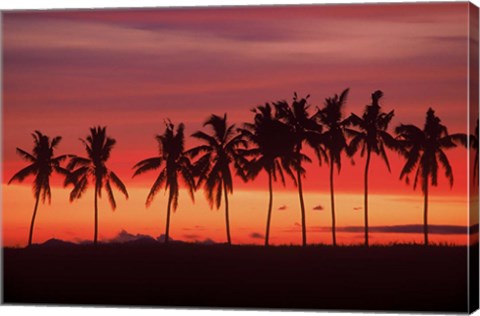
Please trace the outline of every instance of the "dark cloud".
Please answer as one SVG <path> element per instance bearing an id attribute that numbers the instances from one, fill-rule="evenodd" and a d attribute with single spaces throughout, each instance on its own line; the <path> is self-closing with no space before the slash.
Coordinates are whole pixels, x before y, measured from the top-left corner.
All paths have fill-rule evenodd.
<path id="1" fill-rule="evenodd" d="M 368 228 L 371 233 L 395 233 L 416 234 L 423 233 L 423 225 L 393 225 L 391 226 L 372 226 Z M 467 234 L 467 227 L 463 226 L 449 225 L 429 225 L 429 234 L 446 235 L 452 235 Z M 364 232 L 364 226 L 345 226 L 343 227 L 336 227 L 337 232 L 356 233 L 360 233 Z M 316 226 L 307 228 L 311 232 L 330 232 L 332 227 L 325 227 Z M 286 229 L 285 232 L 298 232 L 300 225 L 297 223 L 295 223 L 295 227 L 290 229 Z M 475 229 L 473 229 L 473 233 L 475 233 Z"/>
<path id="2" fill-rule="evenodd" d="M 192 227 L 186 227 L 182 229 L 185 231 L 204 231 L 206 228 L 204 226 L 200 225 L 196 225 Z"/>
<path id="3" fill-rule="evenodd" d="M 391 233 L 414 234 L 423 234 L 423 225 L 394 225 L 392 226 L 373 226 L 369 228 L 370 232 L 375 233 Z M 467 231 L 467 227 L 463 226 L 449 225 L 428 225 L 428 231 L 430 234 L 445 235 L 456 235 L 465 234 Z M 350 233 L 356 233 L 363 232 L 365 228 L 362 226 L 347 226 L 345 227 L 339 227 L 338 230 L 339 231 Z"/>
<path id="4" fill-rule="evenodd" d="M 360 207 L 353 207 L 353 210 L 361 210 L 364 208 Z"/>
<path id="5" fill-rule="evenodd" d="M 393 233 L 423 233 L 424 225 L 395 225 L 393 226 L 374 226 L 370 228 L 370 232 Z M 462 226 L 450 225 L 429 225 L 429 233 L 434 234 L 444 235 L 461 234 L 465 234 L 467 231 L 467 227 Z M 357 232 L 362 231 L 365 229 L 362 227 L 344 227 L 345 231 L 352 231 Z"/>
<path id="6" fill-rule="evenodd" d="M 250 238 L 259 239 L 264 239 L 265 237 L 264 235 L 256 232 L 254 232 L 250 234 Z"/>
<path id="7" fill-rule="evenodd" d="M 283 205 L 279 207 L 278 210 L 282 211 L 287 209 L 287 206 L 285 205 Z"/>
<path id="8" fill-rule="evenodd" d="M 318 205 L 314 207 L 313 206 L 313 210 L 321 211 L 325 209 L 324 208 L 322 205 Z"/>

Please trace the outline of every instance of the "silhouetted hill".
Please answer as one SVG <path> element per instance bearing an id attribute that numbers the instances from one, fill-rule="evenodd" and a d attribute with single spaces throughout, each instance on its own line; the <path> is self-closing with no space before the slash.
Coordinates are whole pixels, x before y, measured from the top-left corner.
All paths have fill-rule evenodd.
<path id="1" fill-rule="evenodd" d="M 160 243 L 159 242 L 153 238 L 149 236 L 147 237 L 143 237 L 133 240 L 123 243 L 126 245 L 132 246 L 156 245 Z"/>
<path id="2" fill-rule="evenodd" d="M 53 238 L 48 240 L 43 243 L 39 244 L 33 244 L 29 247 L 32 248 L 53 248 L 72 247 L 78 245 L 72 242 L 65 241 Z"/>
<path id="3" fill-rule="evenodd" d="M 51 241 L 44 246 L 21 249 L 4 248 L 4 303 L 67 304 L 88 304 L 134 306 L 176 306 L 305 309 L 426 311 L 467 312 L 467 247 L 401 245 L 372 247 L 350 246 L 346 247 L 314 246 L 305 247 L 285 246 L 278 247 L 211 245 L 182 243 L 164 244 L 148 238 L 142 238 L 122 244 L 72 245 Z M 56 244 L 64 245 L 60 247 L 47 246 Z"/>

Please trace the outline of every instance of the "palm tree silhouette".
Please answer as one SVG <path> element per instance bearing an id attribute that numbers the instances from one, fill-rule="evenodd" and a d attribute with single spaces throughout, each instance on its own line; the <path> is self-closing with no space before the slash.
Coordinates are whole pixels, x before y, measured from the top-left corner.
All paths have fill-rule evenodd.
<path id="1" fill-rule="evenodd" d="M 331 98 L 327 98 L 323 108 L 318 110 L 316 116 L 326 129 L 320 136 L 319 141 L 316 146 L 316 150 L 319 161 L 321 164 L 322 157 L 329 162 L 330 168 L 330 184 L 331 204 L 332 232 L 333 246 L 336 246 L 336 226 L 335 213 L 334 190 L 334 167 L 336 164 L 338 172 L 340 172 L 341 166 L 341 152 L 346 149 L 347 145 L 344 130 L 347 122 L 343 117 L 343 109 L 345 105 L 349 90 L 347 87 L 339 96 L 337 95 Z M 324 152 L 328 152 L 328 157 Z"/>
<path id="2" fill-rule="evenodd" d="M 89 181 L 93 181 L 95 186 L 94 197 L 94 244 L 97 244 L 98 236 L 98 198 L 101 198 L 102 189 L 105 188 L 107 193 L 109 202 L 114 211 L 116 208 L 116 203 L 112 189 L 112 183 L 128 200 L 128 194 L 125 186 L 118 176 L 112 171 L 107 168 L 106 163 L 116 142 L 113 138 L 107 137 L 106 132 L 106 127 L 98 127 L 90 128 L 90 134 L 84 139 L 79 139 L 84 145 L 87 153 L 87 157 L 83 157 L 72 155 L 67 167 L 70 173 L 65 182 L 65 185 L 73 184 L 73 188 L 70 194 L 70 202 L 80 198 L 87 189 Z"/>
<path id="3" fill-rule="evenodd" d="M 368 176 L 371 154 L 372 152 L 380 156 L 385 163 L 389 172 L 391 167 L 384 147 L 395 148 L 395 139 L 387 132 L 388 126 L 394 115 L 394 110 L 387 113 L 382 112 L 379 100 L 383 95 L 383 91 L 377 90 L 372 95 L 372 104 L 366 106 L 362 118 L 352 113 L 348 120 L 350 124 L 359 129 L 359 131 L 348 129 L 346 131 L 352 138 L 348 148 L 348 152 L 350 156 L 354 155 L 361 146 L 360 156 L 363 157 L 366 152 L 366 162 L 364 174 L 364 212 L 365 234 L 365 246 L 369 246 L 368 206 Z"/>
<path id="4" fill-rule="evenodd" d="M 434 111 L 430 107 L 427 112 L 425 124 L 423 130 L 414 125 L 400 125 L 394 130 L 398 135 L 399 145 L 398 149 L 406 157 L 406 162 L 400 174 L 400 179 L 405 178 L 408 185 L 409 181 L 409 176 L 416 168 L 413 186 L 415 190 L 420 179 L 423 195 L 424 193 L 424 244 L 428 246 L 428 205 L 429 185 L 437 186 L 439 165 L 443 167 L 445 171 L 445 176 L 449 181 L 450 187 L 453 187 L 453 170 L 444 151 L 446 149 L 456 147 L 455 141 L 460 139 L 466 142 L 466 134 L 455 134 L 449 135 L 446 126 L 442 125 L 440 118 L 436 117 Z"/>
<path id="5" fill-rule="evenodd" d="M 54 150 L 58 145 L 62 139 L 60 136 L 54 137 L 50 142 L 50 138 L 39 131 L 35 131 L 32 135 L 34 142 L 34 146 L 31 154 L 26 151 L 17 147 L 15 152 L 31 164 L 19 171 L 9 180 L 8 184 L 10 184 L 14 181 L 23 182 L 26 177 L 34 176 L 33 187 L 33 192 L 35 199 L 35 204 L 29 232 L 28 247 L 32 244 L 34 225 L 40 198 L 44 204 L 47 199 L 50 205 L 51 201 L 50 176 L 55 172 L 66 176 L 69 172 L 60 166 L 60 163 L 68 157 L 65 155 L 54 157 Z"/>
<path id="6" fill-rule="evenodd" d="M 210 135 L 202 131 L 196 132 L 191 136 L 206 144 L 198 146 L 187 151 L 188 155 L 194 158 L 201 154 L 201 155 L 194 164 L 195 174 L 198 178 L 197 187 L 204 186 L 206 197 L 212 209 L 215 205 L 215 208 L 219 209 L 221 205 L 222 193 L 223 191 L 225 206 L 225 215 L 227 239 L 228 244 L 231 245 L 231 239 L 229 221 L 229 214 L 228 193 L 233 193 L 233 186 L 232 173 L 229 166 L 233 163 L 238 174 L 241 175 L 243 156 L 237 151 L 240 146 L 246 147 L 246 142 L 242 139 L 242 135 L 236 132 L 235 125 L 227 125 L 227 113 L 223 116 L 211 115 L 202 126 L 210 126 L 214 133 Z"/>
<path id="7" fill-rule="evenodd" d="M 307 142 L 313 149 L 315 146 L 315 142 L 321 129 L 321 127 L 316 123 L 315 118 L 308 113 L 309 106 L 307 103 L 308 95 L 304 98 L 299 99 L 295 92 L 292 104 L 290 105 L 285 101 L 281 101 L 274 103 L 277 118 L 289 126 L 292 136 L 294 140 L 293 153 L 294 158 L 293 162 L 293 166 L 296 172 L 296 183 L 298 190 L 300 203 L 302 227 L 302 245 L 307 246 L 306 227 L 306 218 L 304 201 L 303 196 L 302 179 L 305 175 L 305 170 L 302 166 L 302 162 L 311 162 L 311 158 L 302 153 L 303 142 Z"/>
<path id="8" fill-rule="evenodd" d="M 246 149 L 239 149 L 239 152 L 245 157 L 254 157 L 243 166 L 246 171 L 246 179 L 251 180 L 256 178 L 263 169 L 268 174 L 269 199 L 265 239 L 265 246 L 269 245 L 270 228 L 273 202 L 273 193 L 272 182 L 280 178 L 281 182 L 285 185 L 285 181 L 284 170 L 295 182 L 295 177 L 292 170 L 292 163 L 293 159 L 292 155 L 295 142 L 289 127 L 285 124 L 276 119 L 270 104 L 268 102 L 263 106 L 258 106 L 251 111 L 254 113 L 254 123 L 244 123 L 244 127 L 239 131 L 249 142 L 249 146 L 254 145 Z"/>
<path id="9" fill-rule="evenodd" d="M 165 237 L 165 243 L 169 243 L 169 232 L 171 208 L 175 211 L 178 205 L 179 189 L 179 183 L 178 179 L 181 177 L 188 188 L 192 201 L 194 201 L 195 182 L 192 172 L 192 165 L 189 158 L 184 151 L 184 123 L 180 123 L 175 133 L 174 126 L 169 120 L 166 124 L 166 128 L 164 133 L 155 137 L 158 143 L 160 156 L 146 159 L 141 161 L 134 166 L 135 170 L 133 177 L 137 176 L 145 172 L 152 170 L 156 170 L 164 165 L 153 185 L 147 197 L 146 204 L 147 208 L 150 205 L 154 197 L 163 186 L 169 190 L 167 209 L 167 213 Z"/>

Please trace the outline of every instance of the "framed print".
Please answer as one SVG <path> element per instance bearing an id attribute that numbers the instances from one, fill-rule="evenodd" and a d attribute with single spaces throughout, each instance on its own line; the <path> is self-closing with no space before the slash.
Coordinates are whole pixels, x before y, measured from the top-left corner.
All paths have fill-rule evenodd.
<path id="1" fill-rule="evenodd" d="M 4 10 L 1 14 L 2 40 L 2 162 L 3 304 L 153 307 L 191 307 L 326 311 L 365 311 L 471 313 L 479 307 L 478 200 L 478 8 L 470 2 L 426 3 L 403 3 L 106 9 Z"/>

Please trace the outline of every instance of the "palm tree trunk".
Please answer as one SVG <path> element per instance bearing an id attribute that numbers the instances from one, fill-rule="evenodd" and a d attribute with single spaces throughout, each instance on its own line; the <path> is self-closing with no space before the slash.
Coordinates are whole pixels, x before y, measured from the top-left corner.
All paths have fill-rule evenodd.
<path id="1" fill-rule="evenodd" d="M 270 229 L 271 217 L 273 201 L 273 197 L 272 180 L 272 174 L 271 169 L 269 172 L 268 170 L 269 190 L 269 204 L 268 209 L 267 222 L 265 238 L 265 246 L 268 246 L 269 244 L 269 235 Z"/>
<path id="2" fill-rule="evenodd" d="M 334 194 L 334 176 L 333 178 L 334 166 L 333 159 L 331 159 L 330 166 L 330 185 L 331 201 L 331 205 L 332 225 L 332 234 L 333 246 L 336 246 L 336 224 L 335 213 Z"/>
<path id="3" fill-rule="evenodd" d="M 230 228 L 229 223 L 229 210 L 228 197 L 227 188 L 225 182 L 224 183 L 224 187 L 225 207 L 226 225 L 227 241 L 230 246 L 231 244 Z"/>
<path id="4" fill-rule="evenodd" d="M 367 149 L 367 156 L 365 168 L 364 179 L 364 211 L 365 231 L 365 246 L 369 247 L 369 236 L 368 215 L 368 173 L 370 161 L 371 151 Z"/>
<path id="5" fill-rule="evenodd" d="M 424 242 L 425 246 L 428 246 L 428 202 L 428 175 L 425 183 L 424 200 Z"/>
<path id="6" fill-rule="evenodd" d="M 33 234 L 34 224 L 37 212 L 39 201 L 40 196 L 39 198 L 40 193 L 36 194 L 36 200 L 34 208 L 34 212 L 33 213 L 30 227 L 29 236 L 28 246 L 31 246 L 33 237 Z"/>
<path id="7" fill-rule="evenodd" d="M 98 235 L 98 187 L 96 184 L 95 188 L 94 207 L 94 245 L 98 244 L 97 243 Z"/>
<path id="8" fill-rule="evenodd" d="M 169 242 L 169 238 L 170 222 L 171 207 L 172 199 L 172 195 L 170 192 L 169 196 L 167 208 L 167 213 L 166 226 L 165 237 L 165 241 L 163 242 L 167 243 Z"/>
<path id="9" fill-rule="evenodd" d="M 302 186 L 301 175 L 300 171 L 298 168 L 297 173 L 298 189 L 300 202 L 301 210 L 302 231 L 302 245 L 305 246 L 307 245 L 306 230 L 305 205 L 304 207 L 303 191 Z"/>

